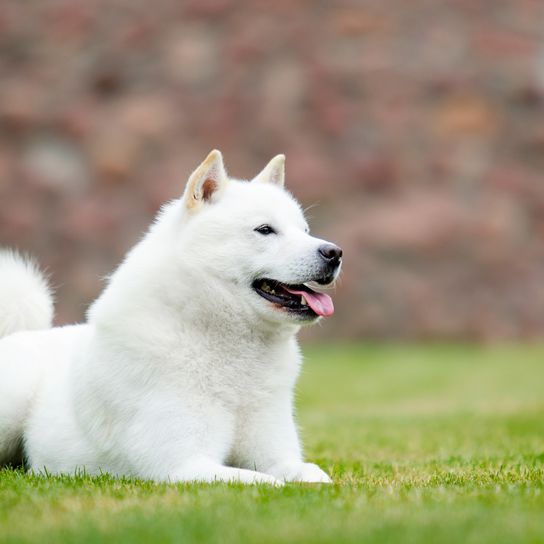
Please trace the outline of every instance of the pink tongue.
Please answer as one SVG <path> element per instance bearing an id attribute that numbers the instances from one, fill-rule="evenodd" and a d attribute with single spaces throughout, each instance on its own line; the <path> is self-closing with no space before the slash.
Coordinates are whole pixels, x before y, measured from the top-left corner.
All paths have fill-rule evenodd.
<path id="1" fill-rule="evenodd" d="M 313 291 L 310 292 L 301 290 L 291 289 L 284 286 L 287 291 L 293 294 L 305 296 L 304 297 L 308 304 L 317 315 L 325 317 L 331 316 L 334 312 L 334 307 L 333 302 L 330 296 L 326 294 Z"/>

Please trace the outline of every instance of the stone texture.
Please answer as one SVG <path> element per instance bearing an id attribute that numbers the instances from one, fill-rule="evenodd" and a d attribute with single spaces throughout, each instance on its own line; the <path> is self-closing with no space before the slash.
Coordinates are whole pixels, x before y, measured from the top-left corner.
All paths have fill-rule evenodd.
<path id="1" fill-rule="evenodd" d="M 535 1 L 471 0 L 431 3 L 426 0 L 380 2 L 234 2 L 230 0 L 144 1 L 46 0 L 31 5 L 9 0 L 0 9 L 0 242 L 36 255 L 49 268 L 58 291 L 58 324 L 82 319 L 86 306 L 102 287 L 101 280 L 138 238 L 162 202 L 180 195 L 189 172 L 212 147 L 222 148 L 232 174 L 250 178 L 274 154 L 286 152 L 288 186 L 307 208 L 316 233 L 339 242 L 345 248 L 345 269 L 335 297 L 338 314 L 306 337 L 479 339 L 484 341 L 543 337 L 544 329 L 544 4 Z"/>

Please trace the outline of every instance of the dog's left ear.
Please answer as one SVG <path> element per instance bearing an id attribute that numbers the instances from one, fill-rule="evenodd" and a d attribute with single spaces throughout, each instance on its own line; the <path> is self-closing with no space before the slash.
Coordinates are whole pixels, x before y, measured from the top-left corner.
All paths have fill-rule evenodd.
<path id="1" fill-rule="evenodd" d="M 283 188 L 285 181 L 285 155 L 279 154 L 273 158 L 259 174 L 254 178 L 253 182 L 262 182 L 273 183 Z"/>
<path id="2" fill-rule="evenodd" d="M 224 187 L 227 182 L 227 175 L 225 170 L 221 152 L 217 150 L 213 150 L 191 175 L 188 180 L 184 195 L 185 206 L 191 211 L 196 211 L 204 204 L 213 202 L 217 195 Z"/>

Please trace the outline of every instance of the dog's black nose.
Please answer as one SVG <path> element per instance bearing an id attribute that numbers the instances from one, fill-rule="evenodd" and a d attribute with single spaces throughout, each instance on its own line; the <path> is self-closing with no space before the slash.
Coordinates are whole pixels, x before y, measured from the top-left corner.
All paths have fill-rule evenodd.
<path id="1" fill-rule="evenodd" d="M 328 243 L 322 245 L 317 249 L 320 254 L 329 264 L 334 265 L 338 264 L 341 258 L 343 253 L 341 248 L 333 244 Z"/>

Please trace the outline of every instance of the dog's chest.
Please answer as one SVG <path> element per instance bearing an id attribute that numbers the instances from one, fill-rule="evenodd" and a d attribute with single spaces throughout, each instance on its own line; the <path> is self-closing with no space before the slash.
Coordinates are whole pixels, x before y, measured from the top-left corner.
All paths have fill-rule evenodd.
<path id="1" fill-rule="evenodd" d="M 293 389 L 297 377 L 299 364 L 297 359 L 293 358 L 276 359 L 267 354 L 260 354 L 251 356 L 239 355 L 230 358 L 218 357 L 216 361 L 209 365 L 204 374 L 200 373 L 200 391 L 211 400 L 219 401 L 224 404 L 226 408 L 243 418 L 257 407 L 269 402 L 279 395 L 283 395 Z"/>
<path id="2" fill-rule="evenodd" d="M 299 352 L 294 339 L 274 344 L 250 343 L 241 339 L 237 342 L 225 342 L 220 346 L 215 342 L 211 344 L 207 342 L 199 342 L 199 350 L 176 366 L 178 371 L 176 377 L 181 387 L 182 396 L 188 395 L 199 405 L 215 405 L 238 427 L 259 409 L 272 403 L 278 398 L 291 395 L 299 372 L 300 362 Z"/>

